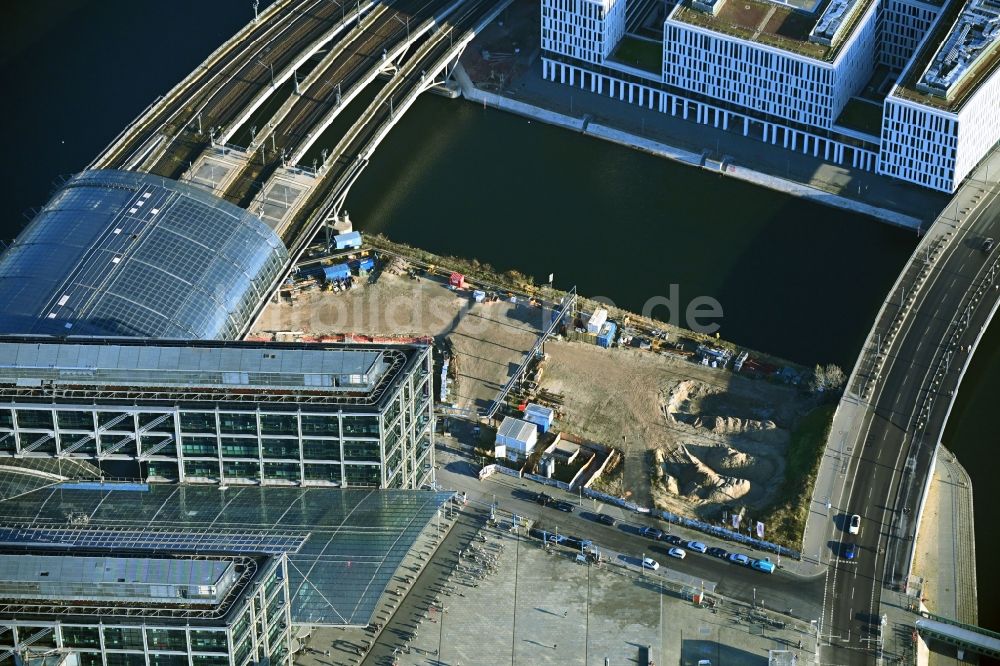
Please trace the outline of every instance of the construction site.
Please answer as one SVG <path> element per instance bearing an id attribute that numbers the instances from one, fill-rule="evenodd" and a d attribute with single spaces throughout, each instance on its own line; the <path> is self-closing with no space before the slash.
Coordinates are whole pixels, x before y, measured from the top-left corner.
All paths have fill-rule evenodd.
<path id="1" fill-rule="evenodd" d="M 811 371 L 733 347 L 723 342 L 615 311 L 543 288 L 501 286 L 455 272 L 448 267 L 376 248 L 356 248 L 334 259 L 314 258 L 267 308 L 258 322 L 254 336 L 270 339 L 434 341 L 438 412 L 478 423 L 484 465 L 492 460 L 519 473 L 535 474 L 573 486 L 586 486 L 644 507 L 715 521 L 726 511 L 764 509 L 774 502 L 784 477 L 790 435 L 800 418 L 816 407 L 821 398 L 806 388 Z M 529 407 L 551 414 L 540 435 L 501 450 L 495 446 L 505 419 L 522 422 Z M 351 278 L 351 284 L 322 278 L 339 272 L 315 269 L 339 260 L 358 269 L 365 260 L 370 268 Z M 560 317 L 559 307 L 573 305 Z"/>

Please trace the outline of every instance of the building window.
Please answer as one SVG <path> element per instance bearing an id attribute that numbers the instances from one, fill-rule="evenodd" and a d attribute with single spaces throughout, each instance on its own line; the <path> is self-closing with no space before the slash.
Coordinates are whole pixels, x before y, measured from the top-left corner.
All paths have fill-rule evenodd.
<path id="1" fill-rule="evenodd" d="M 52 412 L 45 410 L 18 410 L 17 413 L 18 424 L 20 428 L 48 429 L 49 430 L 53 429 L 53 425 Z"/>
<path id="2" fill-rule="evenodd" d="M 59 411 L 57 414 L 57 422 L 60 429 L 94 430 L 94 416 L 92 412 L 86 411 Z"/>
<path id="3" fill-rule="evenodd" d="M 360 485 L 365 486 L 378 485 L 380 481 L 380 474 L 379 467 L 368 465 L 345 465 L 345 480 L 348 485 Z"/>
<path id="4" fill-rule="evenodd" d="M 68 647 L 99 647 L 100 643 L 99 629 L 96 627 L 70 626 L 62 625 L 63 646 Z"/>
<path id="5" fill-rule="evenodd" d="M 379 432 L 378 416 L 345 416 L 343 419 L 343 430 L 345 436 L 377 436 Z"/>
<path id="6" fill-rule="evenodd" d="M 220 432 L 227 434 L 257 434 L 257 427 L 256 414 L 252 413 L 220 413 L 219 420 Z"/>
<path id="7" fill-rule="evenodd" d="M 331 440 L 303 439 L 302 452 L 303 450 L 303 458 L 317 460 L 340 460 L 340 444 L 339 440 Z"/>
<path id="8" fill-rule="evenodd" d="M 351 440 L 344 440 L 344 456 L 345 460 L 353 460 L 373 462 L 380 462 L 380 450 L 379 443 L 375 442 Z"/>
<path id="9" fill-rule="evenodd" d="M 262 438 L 261 442 L 264 458 L 286 458 L 299 459 L 299 445 L 297 440 L 266 438 Z"/>
<path id="10" fill-rule="evenodd" d="M 216 434 L 216 425 L 214 413 L 182 412 L 180 416 L 180 426 L 181 432 L 188 433 L 197 433 Z"/>
<path id="11" fill-rule="evenodd" d="M 105 627 L 104 631 L 105 647 L 108 649 L 135 649 L 142 650 L 144 646 L 142 632 L 141 628 L 119 627 Z"/>
<path id="12" fill-rule="evenodd" d="M 298 430 L 295 414 L 269 414 L 265 413 L 260 415 L 260 421 L 261 433 L 265 435 L 298 435 Z"/>
<path id="13" fill-rule="evenodd" d="M 191 632 L 191 649 L 196 652 L 226 652 L 226 632 L 222 631 L 205 631 L 194 629 Z"/>
<path id="14" fill-rule="evenodd" d="M 337 416 L 302 415 L 301 420 L 301 430 L 303 435 L 328 436 L 334 437 L 339 436 L 339 426 Z"/>

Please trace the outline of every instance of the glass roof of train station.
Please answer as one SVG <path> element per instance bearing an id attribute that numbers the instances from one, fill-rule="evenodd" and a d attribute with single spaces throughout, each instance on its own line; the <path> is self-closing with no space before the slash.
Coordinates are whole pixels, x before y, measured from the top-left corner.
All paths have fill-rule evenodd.
<path id="1" fill-rule="evenodd" d="M 379 600 L 410 548 L 452 493 L 405 490 L 374 490 L 286 487 L 231 487 L 180 485 L 106 484 L 53 484 L 0 501 L 0 545 L 5 548 L 51 546 L 118 551 L 181 552 L 288 553 L 292 621 L 298 624 L 341 626 L 368 625 Z"/>
<path id="2" fill-rule="evenodd" d="M 258 217 L 197 187 L 147 174 L 97 169 L 69 178 L 0 258 L 0 333 L 21 334 L 137 336 L 188 339 L 235 339 L 240 335 L 287 265 L 288 254 L 280 239 Z"/>

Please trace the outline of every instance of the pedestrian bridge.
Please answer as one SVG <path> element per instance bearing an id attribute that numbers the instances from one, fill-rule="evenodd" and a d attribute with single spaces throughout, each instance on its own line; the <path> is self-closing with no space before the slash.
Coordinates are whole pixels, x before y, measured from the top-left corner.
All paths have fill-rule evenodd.
<path id="1" fill-rule="evenodd" d="M 914 622 L 917 633 L 926 640 L 931 640 L 952 646 L 961 651 L 965 651 L 992 658 L 1000 658 L 1000 633 L 998 633 L 963 623 L 927 612 L 922 612 L 922 617 Z"/>

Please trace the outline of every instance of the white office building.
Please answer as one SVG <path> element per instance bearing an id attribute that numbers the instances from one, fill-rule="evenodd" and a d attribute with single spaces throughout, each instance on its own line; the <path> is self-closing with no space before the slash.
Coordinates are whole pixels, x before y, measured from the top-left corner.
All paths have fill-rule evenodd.
<path id="1" fill-rule="evenodd" d="M 981 159 L 1000 139 L 1000 3 L 989 0 L 970 0 L 956 16 L 949 12 L 914 57 L 886 100 L 883 121 L 879 173 L 947 192 L 954 191 Z"/>
<path id="2" fill-rule="evenodd" d="M 608 57 L 625 33 L 625 12 L 626 0 L 550 0 L 542 3 L 542 18 L 541 41 L 544 50 L 575 58 L 587 63 L 600 64 Z"/>
<path id="3" fill-rule="evenodd" d="M 601 11 L 563 0 L 542 0 L 542 65 L 544 78 L 681 118 L 735 132 L 836 164 L 871 171 L 950 193 L 1000 138 L 1000 75 L 996 74 L 1000 25 L 997 0 L 956 0 L 944 7 L 931 0 L 683 0 L 666 8 L 662 25 L 662 62 L 640 61 L 635 53 L 648 50 L 649 24 L 642 34 L 623 33 L 622 24 L 639 25 L 634 17 L 624 15 L 632 6 L 630 0 L 620 0 Z M 935 52 L 938 71 L 950 71 L 945 92 L 915 87 Z M 900 93 L 908 76 L 914 79 L 911 94 Z M 863 107 L 867 122 L 860 122 L 851 105 Z M 622 20 L 597 20 L 622 10 Z"/>

